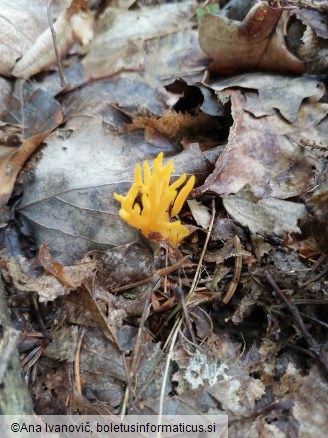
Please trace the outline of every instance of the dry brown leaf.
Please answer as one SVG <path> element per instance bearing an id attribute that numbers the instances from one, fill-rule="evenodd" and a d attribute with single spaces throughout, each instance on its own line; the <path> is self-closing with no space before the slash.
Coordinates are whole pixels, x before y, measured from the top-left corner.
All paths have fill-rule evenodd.
<path id="1" fill-rule="evenodd" d="M 250 284 L 246 284 L 243 289 L 243 293 L 242 297 L 237 306 L 232 316 L 228 318 L 232 320 L 233 323 L 237 325 L 242 323 L 245 318 L 249 315 L 258 304 L 260 298 L 263 293 L 263 289 L 256 281 L 252 280 Z"/>
<path id="2" fill-rule="evenodd" d="M 16 257 L 8 259 L 4 258 L 3 257 L 2 262 L 5 266 L 6 274 L 13 283 L 17 290 L 28 292 L 38 292 L 40 302 L 54 301 L 58 296 L 69 294 L 72 289 L 65 286 L 54 277 L 48 274 L 41 275 L 40 277 L 33 277 L 27 274 L 24 270 L 25 259 L 21 257 Z"/>
<path id="3" fill-rule="evenodd" d="M 40 245 L 43 241 L 49 245 L 55 258 L 65 264 L 72 264 L 74 260 L 80 259 L 90 250 L 98 249 L 103 250 L 110 247 L 140 241 L 141 237 L 137 230 L 129 226 L 119 218 L 119 204 L 113 197 L 113 192 L 126 193 L 129 189 L 132 182 L 136 163 L 148 158 L 153 158 L 160 150 L 145 143 L 142 131 L 123 134 L 107 132 L 100 118 L 87 117 L 80 121 L 80 128 L 73 131 L 60 131 L 47 138 L 47 147 L 43 149 L 42 158 L 36 167 L 33 180 L 26 183 L 22 201 L 18 209 L 27 233 L 32 234 Z M 185 172 L 204 177 L 207 171 L 207 163 L 202 153 L 196 148 L 189 148 L 174 157 L 174 178 Z"/>
<path id="4" fill-rule="evenodd" d="M 299 425 L 299 437 L 316 437 L 325 436 L 328 431 L 328 397 L 327 399 L 328 388 L 327 381 L 319 371 L 313 366 L 309 374 L 305 376 L 298 374 L 295 376 L 296 380 L 294 400 L 294 405 L 292 409 L 292 414 L 293 418 Z"/>
<path id="5" fill-rule="evenodd" d="M 300 233 L 299 222 L 307 217 L 307 213 L 304 205 L 297 203 L 271 198 L 266 198 L 259 200 L 253 199 L 245 193 L 240 193 L 234 196 L 227 196 L 223 197 L 223 204 L 227 211 L 233 218 L 244 226 L 248 227 L 252 233 L 260 234 L 264 236 L 274 234 L 282 236 L 286 233 Z"/>
<path id="6" fill-rule="evenodd" d="M 218 128 L 220 128 L 220 121 L 216 118 L 209 115 L 203 112 L 199 112 L 196 116 L 188 113 L 178 112 L 168 110 L 164 110 L 161 117 L 148 117 L 143 116 L 135 117 L 132 123 L 126 128 L 130 130 L 144 128 L 147 136 L 151 138 L 160 135 L 177 145 L 182 144 L 198 143 L 201 145 L 202 143 L 215 145 L 217 144 L 216 137 Z"/>
<path id="7" fill-rule="evenodd" d="M 71 375 L 67 367 L 63 366 L 61 362 L 49 359 L 50 358 L 43 357 L 42 361 L 38 361 L 37 367 L 38 371 L 38 378 L 33 382 L 31 381 L 29 385 L 29 389 L 33 399 L 34 412 L 44 415 L 53 415 L 54 413 L 58 415 L 69 415 L 70 413 L 67 401 L 69 399 L 72 389 L 72 382 Z"/>
<path id="8" fill-rule="evenodd" d="M 211 88 L 218 92 L 227 88 L 238 87 L 245 89 L 253 89 L 258 91 L 258 94 L 254 93 L 246 95 L 246 100 L 245 109 L 251 113 L 256 117 L 261 117 L 265 115 L 274 115 L 277 108 L 283 117 L 292 123 L 296 121 L 298 116 L 300 107 L 302 103 L 306 99 L 316 102 L 322 98 L 326 90 L 323 82 L 311 77 L 292 77 L 285 75 L 258 73 L 248 73 L 221 80 L 214 80 L 210 81 Z"/>
<path id="9" fill-rule="evenodd" d="M 317 190 L 313 195 L 306 203 L 307 209 L 309 210 L 310 214 L 302 221 L 301 226 L 302 231 L 305 237 L 312 238 L 318 245 L 323 252 L 328 253 L 328 185 L 326 184 Z"/>
<path id="10" fill-rule="evenodd" d="M 248 257 L 252 254 L 242 248 L 239 252 L 234 245 L 233 239 L 232 237 L 230 241 L 225 242 L 223 247 L 213 252 L 209 251 L 208 250 L 203 259 L 209 262 L 214 262 L 218 265 L 222 263 L 226 260 L 232 257 L 237 257 L 239 256 Z"/>
<path id="11" fill-rule="evenodd" d="M 152 250 L 141 243 L 133 242 L 133 243 L 116 247 L 99 254 L 97 257 L 101 266 L 97 274 L 98 281 L 101 286 L 109 290 L 118 286 L 121 286 L 136 282 L 152 275 L 154 271 L 154 256 Z"/>
<path id="12" fill-rule="evenodd" d="M 243 22 L 236 22 L 223 17 L 206 14 L 202 19 L 199 28 L 199 40 L 201 48 L 214 60 L 210 67 L 212 72 L 228 74 L 239 71 L 250 70 L 264 70 L 297 73 L 301 74 L 304 70 L 304 63 L 287 50 L 284 39 L 283 28 L 287 17 L 283 15 L 284 8 L 276 7 L 269 7 L 265 2 L 261 1 L 250 10 Z"/>
<path id="13" fill-rule="evenodd" d="M 260 118 L 256 118 L 244 109 L 250 92 L 244 94 L 238 90 L 229 90 L 231 100 L 234 123 L 230 131 L 228 144 L 218 160 L 214 172 L 208 177 L 203 186 L 197 188 L 194 192 L 197 196 L 209 190 L 219 194 L 225 194 L 236 193 L 248 184 L 255 196 L 260 198 L 269 196 L 282 199 L 296 196 L 307 191 L 310 187 L 310 179 L 312 175 L 311 164 L 306 160 L 303 149 L 286 137 L 293 132 L 298 130 L 297 126 L 290 125 L 277 114 Z M 304 112 L 302 107 L 300 113 Z"/>
<path id="14" fill-rule="evenodd" d="M 80 41 L 84 45 L 89 43 L 93 37 L 93 31 L 94 17 L 90 12 L 79 9 L 75 6 L 76 1 L 73 0 L 71 7 L 61 13 L 53 25 L 54 31 L 56 35 L 56 44 L 59 57 L 63 56 L 68 50 L 71 45 L 76 41 Z M 50 66 L 56 62 L 56 54 L 54 48 L 53 36 L 49 26 L 44 32 L 39 35 L 33 46 L 28 49 L 17 63 L 11 74 L 18 78 L 26 79 L 36 74 Z"/>
<path id="15" fill-rule="evenodd" d="M 67 327 L 63 327 L 58 330 L 54 331 L 51 336 L 51 342 L 44 351 L 45 355 L 54 359 L 62 360 L 66 360 L 73 363 L 78 340 L 78 326 L 72 326 Z"/>
<path id="16" fill-rule="evenodd" d="M 9 81 L 1 77 L 0 78 L 0 121 L 3 115 L 5 115 L 8 109 L 9 99 L 12 87 Z"/>
<path id="17" fill-rule="evenodd" d="M 315 33 L 319 37 L 324 39 L 328 39 L 328 27 L 326 18 L 325 14 L 315 10 L 307 9 L 297 8 L 294 13 L 299 20 L 306 25 L 308 25 Z"/>
<path id="18" fill-rule="evenodd" d="M 72 266 L 65 266 L 53 259 L 50 253 L 49 247 L 45 243 L 41 243 L 39 251 L 39 258 L 42 265 L 45 270 L 56 278 L 64 285 L 70 288 L 75 289 L 82 285 L 88 279 L 92 278 L 97 266 L 97 262 L 89 260 Z"/>
<path id="19" fill-rule="evenodd" d="M 0 178 L 2 179 L 2 183 L 0 187 L 0 206 L 5 206 L 10 197 L 17 177 L 17 176 L 25 163 L 32 154 L 37 150 L 40 145 L 49 135 L 52 132 L 53 128 L 50 130 L 29 138 L 24 142 L 22 146 L 9 156 L 1 160 L 0 161 Z M 63 117 L 61 111 L 58 111 L 55 115 L 54 121 L 57 127 L 62 121 Z"/>
<path id="20" fill-rule="evenodd" d="M 0 7 L 1 12 L 0 17 L 0 26 L 1 30 L 0 43 L 0 56 L 1 60 L 0 67 L 0 75 L 9 76 L 15 64 L 16 60 L 22 56 L 34 42 L 40 33 L 48 27 L 46 3 L 42 0 L 37 0 L 32 2 L 29 0 L 22 0 L 18 2 L 10 3 L 6 0 L 0 0 Z"/>
<path id="21" fill-rule="evenodd" d="M 105 337 L 99 330 L 93 328 L 87 330 L 83 339 L 80 354 L 80 370 L 84 388 L 88 391 L 92 391 L 98 400 L 105 401 L 113 406 L 119 405 L 122 401 L 126 384 L 126 377 L 122 359 L 122 354 L 116 346 Z M 123 348 L 129 351 L 129 347 L 123 344 Z M 133 334 L 136 335 L 134 330 L 128 338 Z M 126 327 L 122 331 L 127 332 Z"/>
<path id="22" fill-rule="evenodd" d="M 190 19 L 194 13 L 195 4 L 191 3 L 164 4 L 154 7 L 149 7 L 138 10 L 125 10 L 113 8 L 107 8 L 100 18 L 95 38 L 91 45 L 88 53 L 83 62 L 87 79 L 108 77 L 123 71 L 138 71 L 143 70 L 146 63 L 152 60 L 152 51 L 156 50 L 156 46 L 160 41 L 161 37 L 191 28 Z M 150 57 L 148 60 L 145 42 L 155 38 L 155 46 L 150 48 L 149 53 Z M 175 46 L 170 44 L 173 50 Z"/>
<path id="23" fill-rule="evenodd" d="M 173 381 L 180 383 L 176 389 L 180 399 L 191 389 L 201 386 L 206 386 L 208 392 L 213 397 L 222 405 L 221 409 L 237 415 L 247 415 L 253 411 L 256 400 L 261 398 L 265 391 L 265 387 L 261 380 L 250 377 L 248 371 L 244 369 L 241 359 L 240 344 L 234 342 L 225 334 L 216 335 L 211 333 L 206 344 L 202 344 L 202 349 L 194 355 L 190 356 L 186 351 L 181 349 L 174 352 L 173 359 L 179 369 L 173 376 Z"/>
<path id="24" fill-rule="evenodd" d="M 187 202 L 191 212 L 195 220 L 198 225 L 205 229 L 208 229 L 210 222 L 211 217 L 208 208 L 202 204 L 202 203 L 195 200 L 188 200 Z"/>

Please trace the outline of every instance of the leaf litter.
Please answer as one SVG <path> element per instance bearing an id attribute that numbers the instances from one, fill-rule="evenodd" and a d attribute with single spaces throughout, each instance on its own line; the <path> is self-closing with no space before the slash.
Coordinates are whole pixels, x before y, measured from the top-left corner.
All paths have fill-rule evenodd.
<path id="1" fill-rule="evenodd" d="M 238 21 L 225 19 L 225 8 L 215 16 L 206 11 L 197 28 L 195 3 L 170 4 L 98 10 L 95 2 L 83 2 L 87 12 L 95 18 L 95 36 L 90 45 L 62 53 L 66 88 L 55 85 L 59 73 L 44 73 L 26 82 L 3 82 L 0 105 L 3 133 L 0 168 L 2 202 L 12 215 L 4 214 L 1 231 L 1 271 L 5 281 L 14 324 L 25 333 L 19 351 L 36 412 L 45 414 L 86 413 L 119 414 L 128 393 L 128 410 L 137 413 L 228 413 L 232 436 L 316 436 L 324 433 L 327 422 L 327 255 L 327 97 L 325 78 L 316 74 L 325 70 L 320 39 L 325 39 L 324 13 L 268 2 L 258 2 L 248 12 L 232 0 L 221 4 L 233 5 Z M 160 152 L 173 159 L 175 180 L 184 172 L 196 175 L 196 188 L 179 216 L 190 233 L 179 248 L 155 244 L 121 221 L 113 193 L 126 194 L 132 182 L 135 164 L 152 159 Z M 32 18 L 26 20 L 29 43 L 20 48 L 16 32 L 12 39 L 17 56 L 3 61 L 1 73 L 9 78 L 16 61 L 28 51 L 47 26 L 47 14 L 37 32 L 29 29 Z M 298 21 L 303 49 L 291 39 Z M 301 56 L 303 51 L 309 59 L 312 47 L 321 62 L 315 63 Z M 54 12 L 54 21 L 71 6 L 68 2 Z M 23 5 L 19 14 L 36 14 L 32 6 Z M 213 72 L 238 74 L 231 77 L 213 77 Z M 163 346 L 176 338 L 171 353 Z M 209 71 L 203 76 L 210 57 L 214 58 Z M 2 15 L 13 12 L 5 3 Z M 73 371 L 75 361 L 79 361 L 79 373 Z M 313 76 L 299 75 L 310 70 Z"/>

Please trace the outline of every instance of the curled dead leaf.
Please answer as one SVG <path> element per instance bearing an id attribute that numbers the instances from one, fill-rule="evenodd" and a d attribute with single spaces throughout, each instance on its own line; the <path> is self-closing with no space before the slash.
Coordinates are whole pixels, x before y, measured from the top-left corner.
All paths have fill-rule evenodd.
<path id="1" fill-rule="evenodd" d="M 283 71 L 301 74 L 304 70 L 304 63 L 287 50 L 284 39 L 283 30 L 284 23 L 287 17 L 283 16 L 284 8 L 278 7 L 269 7 L 265 2 L 261 1 L 250 10 L 243 22 L 232 21 L 224 17 L 207 14 L 203 17 L 199 27 L 199 43 L 204 52 L 214 60 L 209 69 L 217 73 L 229 74 L 236 71 L 255 70 Z"/>

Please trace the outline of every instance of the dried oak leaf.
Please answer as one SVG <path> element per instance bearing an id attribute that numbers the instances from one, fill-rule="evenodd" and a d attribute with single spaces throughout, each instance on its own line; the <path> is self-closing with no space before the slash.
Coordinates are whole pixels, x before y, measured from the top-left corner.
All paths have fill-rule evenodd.
<path id="1" fill-rule="evenodd" d="M 264 70 L 296 73 L 301 74 L 304 70 L 304 63 L 287 50 L 284 39 L 283 30 L 287 17 L 283 14 L 284 8 L 276 8 L 270 7 L 263 1 L 254 6 L 242 22 L 232 21 L 224 17 L 207 14 L 203 17 L 199 27 L 199 43 L 204 52 L 214 60 L 209 69 L 217 73 L 229 74 L 237 71 L 254 70 Z"/>
<path id="2" fill-rule="evenodd" d="M 224 151 L 217 160 L 215 170 L 207 179 L 203 185 L 194 190 L 197 196 L 209 190 L 221 195 L 235 193 L 248 184 L 256 197 L 260 198 L 269 196 L 283 199 L 296 196 L 307 191 L 310 187 L 310 179 L 312 175 L 311 165 L 305 157 L 304 150 L 293 141 L 289 140 L 286 136 L 299 129 L 288 123 L 277 113 L 267 117 L 256 118 L 247 111 L 245 107 L 250 92 L 244 94 L 238 90 L 229 90 L 222 93 L 230 93 L 234 123 L 230 131 L 228 143 Z"/>

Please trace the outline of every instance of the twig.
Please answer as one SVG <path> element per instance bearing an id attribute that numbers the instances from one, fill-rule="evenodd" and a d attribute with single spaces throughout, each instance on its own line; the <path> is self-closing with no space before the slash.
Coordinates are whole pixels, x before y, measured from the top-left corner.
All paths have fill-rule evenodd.
<path id="1" fill-rule="evenodd" d="M 189 256 L 185 256 L 174 264 L 165 268 L 160 269 L 156 271 L 154 275 L 164 276 L 165 276 L 174 271 L 180 268 L 181 266 L 190 261 L 190 257 Z M 110 289 L 112 293 L 114 293 L 119 292 L 137 287 L 145 284 L 152 280 L 153 276 L 153 275 L 151 275 L 142 280 L 122 286 Z"/>
<path id="2" fill-rule="evenodd" d="M 299 284 L 299 288 L 302 288 L 318 280 L 324 276 L 328 271 L 328 266 L 326 266 L 323 270 L 323 271 L 303 283 L 301 283 Z"/>
<path id="3" fill-rule="evenodd" d="M 201 269 L 203 260 L 207 247 L 213 227 L 214 223 L 215 215 L 216 211 L 215 206 L 215 201 L 213 198 L 212 203 L 212 215 L 208 231 L 204 245 L 199 261 L 193 281 L 188 296 L 187 303 L 192 298 L 195 293 L 195 289 L 197 286 L 199 279 Z"/>
<path id="4" fill-rule="evenodd" d="M 311 267 L 311 268 L 303 280 L 303 284 L 307 281 L 308 281 L 313 272 L 314 271 L 325 261 L 327 257 L 325 254 L 321 254 L 319 258 L 315 261 Z"/>
<path id="5" fill-rule="evenodd" d="M 80 353 L 81 347 L 85 332 L 83 326 L 80 331 L 79 330 L 77 345 L 75 353 L 74 364 L 74 369 L 75 385 L 76 389 L 79 394 L 82 394 L 81 380 L 80 377 Z"/>
<path id="6" fill-rule="evenodd" d="M 52 21 L 51 6 L 52 0 L 48 0 L 47 5 L 47 13 L 48 21 L 52 36 L 56 57 L 58 68 L 60 79 L 61 87 L 64 88 L 66 87 L 62 66 L 60 58 L 56 41 L 56 34 Z"/>
<path id="7" fill-rule="evenodd" d="M 289 301 L 283 292 L 279 287 L 269 272 L 265 272 L 264 275 L 267 281 L 272 287 L 282 301 L 284 301 L 287 306 L 294 317 L 297 325 L 300 330 L 303 334 L 304 338 L 308 345 L 310 350 L 315 356 L 323 366 L 328 375 L 328 359 L 321 350 L 320 346 L 315 340 L 309 332 L 306 327 L 303 321 L 299 311 L 295 304 Z"/>
<path id="8" fill-rule="evenodd" d="M 140 322 L 136 339 L 133 350 L 132 359 L 131 357 L 130 377 L 134 376 L 137 369 L 140 357 L 140 352 L 142 333 L 144 328 L 145 322 L 148 316 L 149 310 L 150 299 L 152 294 L 159 284 L 160 280 L 159 276 L 155 275 L 153 278 L 152 284 L 147 292 L 144 306 L 142 315 L 140 319 Z"/>
<path id="9" fill-rule="evenodd" d="M 237 256 L 235 258 L 235 267 L 232 280 L 231 281 L 228 288 L 226 293 L 222 299 L 223 304 L 227 304 L 230 300 L 234 294 L 235 291 L 238 285 L 241 273 L 242 265 L 242 257 L 243 256 L 239 255 L 241 251 L 241 245 L 239 237 L 236 234 L 233 238 L 234 249 L 235 248 L 237 252 Z"/>
<path id="10" fill-rule="evenodd" d="M 177 285 L 173 290 L 176 294 L 181 302 L 182 308 L 189 333 L 194 344 L 197 345 L 197 340 L 193 330 L 188 311 L 186 304 L 184 295 L 183 291 L 181 287 Z"/>
<path id="11" fill-rule="evenodd" d="M 164 402 L 166 385 L 168 377 L 169 368 L 172 357 L 173 351 L 177 337 L 178 334 L 183 320 L 180 318 L 176 323 L 172 331 L 173 333 L 170 343 L 170 346 L 166 360 L 165 369 L 163 374 L 163 378 L 161 388 L 160 398 L 159 402 L 158 421 L 158 425 L 161 424 L 163 413 Z M 160 436 L 160 432 L 158 432 L 157 437 L 159 438 Z"/>
<path id="12" fill-rule="evenodd" d="M 44 337 L 48 337 L 49 334 L 47 329 L 46 329 L 45 325 L 41 316 L 40 307 L 39 308 L 38 298 L 36 293 L 33 293 L 32 296 L 32 302 L 35 310 L 36 316 L 40 325 L 41 330 L 44 336 Z"/>

